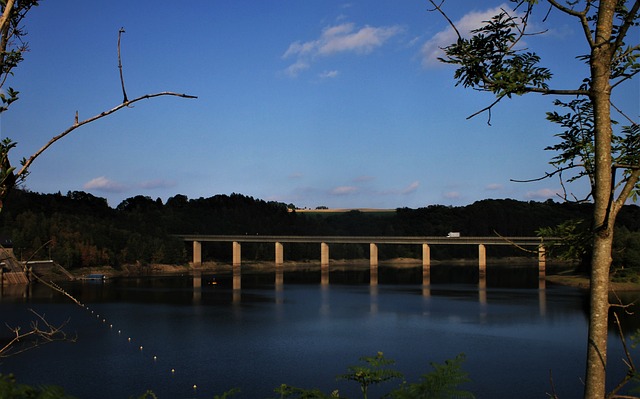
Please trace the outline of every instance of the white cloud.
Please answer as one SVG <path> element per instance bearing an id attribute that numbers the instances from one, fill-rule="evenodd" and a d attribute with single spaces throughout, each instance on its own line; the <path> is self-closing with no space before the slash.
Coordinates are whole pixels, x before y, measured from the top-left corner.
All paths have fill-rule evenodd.
<path id="1" fill-rule="evenodd" d="M 83 188 L 89 190 L 95 190 L 105 192 L 118 193 L 126 191 L 127 187 L 120 183 L 111 180 L 103 176 L 92 179 L 83 185 Z"/>
<path id="2" fill-rule="evenodd" d="M 534 191 L 530 191 L 525 194 L 525 198 L 531 200 L 536 200 L 554 198 L 558 196 L 559 192 L 558 190 L 555 190 L 547 188 L 545 188 L 538 190 Z"/>
<path id="3" fill-rule="evenodd" d="M 418 188 L 419 186 L 419 182 L 417 181 L 415 181 L 401 191 L 401 194 L 405 195 L 408 194 L 415 192 Z"/>
<path id="4" fill-rule="evenodd" d="M 488 185 L 485 188 L 485 190 L 489 191 L 493 191 L 502 190 L 503 188 L 503 184 L 493 183 Z"/>
<path id="5" fill-rule="evenodd" d="M 336 70 L 332 70 L 330 71 L 326 71 L 322 72 L 319 76 L 324 79 L 327 78 L 334 78 L 338 76 L 339 72 Z"/>
<path id="6" fill-rule="evenodd" d="M 445 199 L 454 200 L 459 199 L 461 198 L 461 194 L 459 192 L 455 191 L 451 191 L 444 193 L 443 196 Z"/>
<path id="7" fill-rule="evenodd" d="M 421 49 L 422 61 L 422 65 L 426 68 L 432 67 L 440 64 L 437 57 L 444 57 L 444 53 L 441 49 L 453 43 L 457 40 L 457 34 L 448 24 L 447 28 L 437 33 L 423 45 Z M 478 28 L 486 21 L 503 10 L 509 10 L 509 5 L 503 4 L 494 8 L 483 11 L 473 11 L 465 15 L 457 21 L 453 23 L 463 37 L 468 37 L 471 31 Z"/>
<path id="8" fill-rule="evenodd" d="M 358 190 L 358 188 L 353 186 L 340 186 L 333 188 L 330 192 L 330 194 L 335 195 L 348 195 L 356 193 Z"/>
<path id="9" fill-rule="evenodd" d="M 305 42 L 296 41 L 290 45 L 281 58 L 296 57 L 296 61 L 286 69 L 286 73 L 293 77 L 297 76 L 302 70 L 309 68 L 311 62 L 318 57 L 325 57 L 340 53 L 347 53 L 366 54 L 370 53 L 375 49 L 383 45 L 392 37 L 400 33 L 403 29 L 398 26 L 378 27 L 365 26 L 357 29 L 354 23 L 343 23 L 324 28 L 318 39 Z"/>

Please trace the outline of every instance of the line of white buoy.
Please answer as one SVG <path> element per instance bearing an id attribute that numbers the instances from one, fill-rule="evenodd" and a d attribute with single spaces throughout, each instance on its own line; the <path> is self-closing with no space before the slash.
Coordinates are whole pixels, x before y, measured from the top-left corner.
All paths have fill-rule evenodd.
<path id="1" fill-rule="evenodd" d="M 75 302 L 82 307 L 91 313 L 91 315 L 95 315 L 97 320 L 101 320 L 103 324 L 107 325 L 107 319 L 104 317 L 101 319 L 100 315 L 96 313 L 85 304 L 78 301 L 74 297 Z M 151 357 L 154 363 L 157 363 L 158 359 L 157 353 Z M 176 370 L 174 366 L 170 370 L 172 378 L 176 374 Z M 194 393 L 197 391 L 198 386 L 194 383 L 192 386 Z M 127 337 L 127 342 L 131 343 L 135 341 L 132 337 Z M 114 330 L 114 326 L 111 322 L 110 324 L 108 324 L 110 330 Z M 118 329 L 117 332 L 118 335 L 123 335 L 123 331 L 120 329 Z M 142 353 L 144 348 L 141 344 L 138 351 Z M 65 293 L 66 296 L 70 296 L 70 294 Z"/>

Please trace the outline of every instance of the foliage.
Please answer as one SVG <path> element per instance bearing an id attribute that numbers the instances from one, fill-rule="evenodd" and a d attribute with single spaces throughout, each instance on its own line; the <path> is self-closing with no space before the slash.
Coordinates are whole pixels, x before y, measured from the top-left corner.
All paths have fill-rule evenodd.
<path id="1" fill-rule="evenodd" d="M 457 80 L 456 86 L 460 84 L 464 87 L 470 87 L 493 93 L 498 97 L 518 95 L 531 91 L 531 87 L 543 89 L 548 89 L 547 82 L 552 76 L 548 69 L 536 66 L 541 59 L 537 54 L 530 52 L 518 52 L 515 48 L 520 38 L 517 34 L 519 21 L 516 17 L 511 16 L 504 11 L 495 16 L 482 27 L 471 32 L 473 36 L 470 40 L 459 36 L 457 42 L 447 47 L 445 58 L 439 58 L 442 62 L 459 65 L 453 77 Z"/>
<path id="2" fill-rule="evenodd" d="M 465 358 L 464 354 L 459 354 L 454 359 L 446 360 L 444 364 L 430 363 L 433 370 L 422 375 L 419 382 L 413 383 L 404 382 L 398 387 L 382 397 L 389 397 L 395 399 L 471 399 L 475 396 L 469 391 L 461 390 L 460 386 L 470 382 L 468 374 L 461 369 Z M 364 399 L 368 398 L 368 389 L 371 385 L 375 385 L 395 379 L 403 378 L 403 374 L 388 367 L 396 363 L 391 359 L 385 358 L 382 352 L 378 352 L 375 356 L 361 358 L 363 365 L 352 366 L 348 367 L 348 372 L 337 377 L 339 379 L 353 381 L 359 384 Z M 335 390 L 328 395 L 316 389 L 308 390 L 283 384 L 274 391 L 279 394 L 280 399 L 317 399 L 340 398 L 339 392 Z"/>
<path id="3" fill-rule="evenodd" d="M 65 394 L 62 388 L 53 386 L 39 387 L 34 387 L 27 385 L 17 383 L 13 375 L 4 375 L 0 374 L 0 398 L 23 399 L 73 399 L 73 397 Z"/>
<path id="4" fill-rule="evenodd" d="M 460 386 L 471 381 L 467 373 L 462 370 L 462 364 L 465 359 L 464 354 L 460 354 L 453 359 L 447 360 L 443 364 L 431 363 L 433 371 L 422 375 L 419 382 L 410 384 L 405 383 L 399 388 L 391 392 L 390 397 L 394 399 L 444 399 L 457 398 L 459 399 L 476 397 L 471 392 L 459 389 Z"/>
<path id="5" fill-rule="evenodd" d="M 338 391 L 334 391 L 329 395 L 324 394 L 323 392 L 317 389 L 306 389 L 290 386 L 286 384 L 281 384 L 281 386 L 273 390 L 278 394 L 280 399 L 319 399 L 340 398 Z"/>
<path id="6" fill-rule="evenodd" d="M 471 399 L 475 396 L 470 392 L 460 389 L 461 386 L 471 381 L 467 373 L 462 370 L 462 364 L 465 359 L 464 354 L 459 354 L 454 359 L 446 360 L 443 364 L 431 363 L 433 370 L 422 375 L 419 382 L 413 383 L 404 382 L 384 396 L 396 399 Z M 359 358 L 365 365 L 349 366 L 347 373 L 341 375 L 337 378 L 359 383 L 364 399 L 367 398 L 368 387 L 395 379 L 403 378 L 403 374 L 388 367 L 396 362 L 383 356 L 383 352 L 378 352 L 375 356 Z M 0 375 L 0 398 L 25 399 L 75 399 L 70 396 L 66 396 L 61 388 L 55 387 L 34 388 L 30 386 L 17 384 L 13 375 L 6 376 Z M 286 384 L 282 384 L 274 390 L 279 399 L 320 399 L 343 398 L 336 389 L 327 395 L 318 389 L 307 389 L 294 387 Z M 214 395 L 212 399 L 227 399 L 239 393 L 239 389 L 235 388 L 218 395 Z M 159 399 L 153 391 L 148 390 L 136 399 Z"/>
<path id="7" fill-rule="evenodd" d="M 594 142 L 595 126 L 593 107 L 592 102 L 587 98 L 578 98 L 568 102 L 555 100 L 554 105 L 559 108 L 566 109 L 566 114 L 555 111 L 547 113 L 547 120 L 561 126 L 564 130 L 554 136 L 560 139 L 560 143 L 544 148 L 559 153 L 551 159 L 550 164 L 556 167 L 559 172 L 576 171 L 565 181 L 572 182 L 584 177 L 589 179 L 591 190 L 589 198 L 594 191 L 596 184 L 595 177 L 596 173 L 595 150 Z M 629 167 L 637 164 L 640 157 L 640 125 L 636 124 L 622 126 L 619 133 L 612 133 L 611 151 L 614 176 L 616 169 L 623 169 L 622 183 L 628 181 L 633 169 Z M 630 197 L 635 200 L 640 192 L 640 182 L 636 182 Z M 618 122 L 611 120 L 612 125 L 617 125 Z"/>
<path id="8" fill-rule="evenodd" d="M 348 372 L 337 377 L 340 379 L 357 382 L 360 386 L 361 391 L 364 399 L 368 398 L 368 390 L 371 385 L 376 385 L 393 379 L 402 378 L 403 374 L 388 367 L 392 365 L 396 362 L 390 359 L 385 358 L 382 352 L 378 352 L 376 356 L 362 357 L 359 359 L 366 364 L 362 365 L 348 366 Z"/>
<path id="9" fill-rule="evenodd" d="M 554 227 L 542 227 L 537 231 L 537 235 L 544 238 L 554 237 L 558 237 L 560 246 L 556 247 L 551 246 L 550 250 L 561 251 L 559 255 L 560 259 L 575 261 L 580 265 L 579 270 L 585 271 L 589 262 L 592 250 L 591 234 L 583 219 L 572 219 L 564 222 Z"/>
<path id="10" fill-rule="evenodd" d="M 9 205 L 0 219 L 0 236 L 12 239 L 16 256 L 23 259 L 42 259 L 48 256 L 66 268 L 89 267 L 108 265 L 115 267 L 138 264 L 143 271 L 155 264 L 184 264 L 188 262 L 188 246 L 172 235 L 178 234 L 341 235 L 384 236 L 444 236 L 450 231 L 460 231 L 465 236 L 535 236 L 537 231 L 559 225 L 573 219 L 588 219 L 592 208 L 590 204 L 557 203 L 550 200 L 542 203 L 510 200 L 482 200 L 463 207 L 431 206 L 416 209 L 400 208 L 394 212 L 372 213 L 355 211 L 335 213 L 330 216 L 289 211 L 283 203 L 268 202 L 237 194 L 190 199 L 183 195 L 172 196 L 164 203 L 160 200 L 142 196 L 126 199 L 114 209 L 109 207 L 105 199 L 83 192 L 74 191 L 66 194 L 40 194 L 19 189 L 13 191 L 6 201 Z M 616 260 L 627 268 L 637 252 L 631 240 L 621 238 L 640 231 L 640 207 L 630 204 L 621 211 L 618 222 L 620 240 L 616 242 Z M 432 255 L 438 259 L 469 258 L 477 256 L 476 250 L 469 246 L 443 245 L 432 248 Z M 312 244 L 285 245 L 285 259 L 290 260 L 319 259 L 319 247 Z M 367 258 L 369 249 L 367 245 L 332 245 L 331 254 L 334 259 L 352 259 Z M 421 247 L 392 245 L 380 247 L 380 259 L 421 257 Z M 243 258 L 247 260 L 273 260 L 273 245 L 256 243 L 243 245 Z M 211 243 L 203 246 L 203 259 L 229 261 L 231 254 L 228 245 Z M 522 252 L 507 246 L 495 246 L 491 257 L 522 256 Z"/>

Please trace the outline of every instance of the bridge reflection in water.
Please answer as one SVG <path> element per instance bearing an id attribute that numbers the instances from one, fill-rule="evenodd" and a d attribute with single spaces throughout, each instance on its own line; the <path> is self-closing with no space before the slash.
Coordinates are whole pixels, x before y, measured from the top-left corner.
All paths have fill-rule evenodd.
<path id="1" fill-rule="evenodd" d="M 546 242 L 539 237 L 501 237 L 497 236 L 479 237 L 454 237 L 414 236 L 410 237 L 400 236 L 273 236 L 247 235 L 181 235 L 180 238 L 187 242 L 192 242 L 193 250 L 193 258 L 192 265 L 196 272 L 202 264 L 202 243 L 207 242 L 228 242 L 232 244 L 233 287 L 234 291 L 239 291 L 241 287 L 241 249 L 242 243 L 273 243 L 275 247 L 276 288 L 282 286 L 284 257 L 283 243 L 319 243 L 321 251 L 320 261 L 321 275 L 321 285 L 329 284 L 329 267 L 330 261 L 329 250 L 330 244 L 369 244 L 370 285 L 375 287 L 378 283 L 378 244 L 418 245 L 422 246 L 423 295 L 430 296 L 431 245 L 477 245 L 478 249 L 479 294 L 481 303 L 486 303 L 486 276 L 487 258 L 486 247 L 490 245 L 507 246 L 513 246 L 521 248 L 533 247 L 532 252 L 537 252 L 539 280 L 539 287 L 542 291 L 545 287 L 546 259 L 546 246 L 558 241 L 557 238 L 548 238 Z"/>
<path id="2" fill-rule="evenodd" d="M 232 302 L 235 304 L 240 304 L 242 300 L 242 275 L 240 267 L 236 266 L 232 268 L 231 278 L 232 282 Z M 539 268 L 537 279 L 538 299 L 540 312 L 541 316 L 546 314 L 546 276 L 544 268 Z M 258 273 L 265 274 L 270 274 L 275 272 L 274 285 L 275 291 L 281 295 L 276 295 L 276 302 L 283 301 L 282 292 L 284 288 L 284 277 L 285 271 L 283 266 L 277 266 L 270 270 L 263 270 Z M 370 290 L 372 311 L 377 308 L 377 295 L 379 287 L 379 283 L 378 266 L 369 268 L 369 284 Z M 487 294 L 488 290 L 487 281 L 487 275 L 486 271 L 479 271 L 477 280 L 478 302 L 482 305 L 486 305 L 488 301 Z M 433 288 L 437 289 L 437 286 L 432 285 L 431 276 L 431 269 L 422 267 L 421 293 L 423 297 L 431 297 Z M 195 269 L 193 275 L 193 299 L 194 303 L 199 303 L 202 298 L 202 270 Z M 330 281 L 330 271 L 328 267 L 320 267 L 320 284 L 323 289 L 328 289 Z M 444 264 L 436 267 L 446 268 L 451 266 Z M 472 266 L 455 266 L 458 268 L 468 268 Z M 299 272 L 294 268 L 288 272 Z M 515 266 L 519 269 L 523 266 Z M 506 266 L 499 266 L 504 269 Z M 366 271 L 360 270 L 361 272 L 366 273 Z M 308 270 L 304 272 L 314 272 Z"/>

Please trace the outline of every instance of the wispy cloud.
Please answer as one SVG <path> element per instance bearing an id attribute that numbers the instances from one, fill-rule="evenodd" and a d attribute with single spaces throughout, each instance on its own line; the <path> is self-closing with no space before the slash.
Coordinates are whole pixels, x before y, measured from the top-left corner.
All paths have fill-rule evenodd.
<path id="1" fill-rule="evenodd" d="M 338 76 L 339 72 L 336 70 L 333 70 L 329 71 L 325 71 L 320 74 L 319 77 L 323 79 L 332 78 L 334 78 Z"/>
<path id="2" fill-rule="evenodd" d="M 447 28 L 437 33 L 421 47 L 422 64 L 426 69 L 440 64 L 437 58 L 445 56 L 442 48 L 454 43 L 458 39 L 454 30 L 447 24 Z M 471 31 L 478 28 L 486 21 L 495 15 L 500 13 L 501 9 L 508 10 L 510 6 L 503 4 L 494 8 L 483 11 L 473 11 L 468 13 L 458 20 L 453 23 L 463 37 L 468 37 Z"/>
<path id="3" fill-rule="evenodd" d="M 560 191 L 556 190 L 547 188 L 544 188 L 539 190 L 534 191 L 530 191 L 525 194 L 525 198 L 528 199 L 533 200 L 537 200 L 553 198 L 557 197 Z"/>
<path id="4" fill-rule="evenodd" d="M 445 192 L 443 195 L 444 198 L 450 200 L 456 200 L 461 198 L 461 194 L 457 191 L 448 191 L 450 192 Z"/>
<path id="5" fill-rule="evenodd" d="M 89 190 L 94 190 L 103 192 L 116 193 L 120 193 L 126 191 L 127 187 L 124 185 L 115 181 L 109 179 L 104 176 L 100 176 L 91 180 L 83 185 L 83 188 Z"/>
<path id="6" fill-rule="evenodd" d="M 304 70 L 309 68 L 312 62 L 319 57 L 326 57 L 337 54 L 344 53 L 366 54 L 383 45 L 392 37 L 400 33 L 403 29 L 398 26 L 388 26 L 378 27 L 366 26 L 358 28 L 352 23 L 347 22 L 341 24 L 325 27 L 317 39 L 304 42 L 298 41 L 291 43 L 283 55 L 283 59 L 294 58 L 295 62 L 285 69 L 288 75 L 294 77 Z"/>
<path id="7" fill-rule="evenodd" d="M 291 179 L 299 179 L 303 177 L 303 174 L 299 172 L 293 172 L 288 176 L 290 180 Z"/>
<path id="8" fill-rule="evenodd" d="M 418 181 L 414 181 L 402 190 L 401 189 L 401 194 L 405 195 L 410 194 L 416 191 L 419 187 L 419 183 Z"/>
<path id="9" fill-rule="evenodd" d="M 353 179 L 353 182 L 358 183 L 369 182 L 375 180 L 375 177 L 367 175 L 360 175 L 362 176 L 358 176 Z"/>
<path id="10" fill-rule="evenodd" d="M 485 190 L 490 191 L 496 191 L 504 189 L 503 188 L 503 184 L 493 183 L 488 185 L 485 188 Z"/>
<path id="11" fill-rule="evenodd" d="M 339 186 L 330 190 L 330 194 L 335 195 L 343 196 L 344 195 L 349 195 L 357 193 L 359 190 L 357 187 L 353 186 Z"/>

